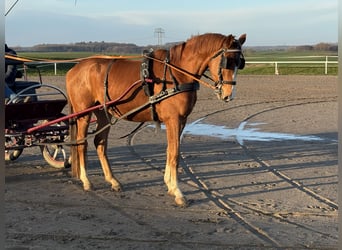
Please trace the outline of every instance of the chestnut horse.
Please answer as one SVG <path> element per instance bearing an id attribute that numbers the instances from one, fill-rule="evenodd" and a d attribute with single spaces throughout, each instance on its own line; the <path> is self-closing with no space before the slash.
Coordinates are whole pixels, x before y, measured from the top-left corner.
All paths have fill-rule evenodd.
<path id="1" fill-rule="evenodd" d="M 68 72 L 66 78 L 67 93 L 71 112 L 80 112 L 96 105 L 103 104 L 103 109 L 97 109 L 93 112 L 97 119 L 97 132 L 94 142 L 104 174 L 105 180 L 111 184 L 111 188 L 116 191 L 121 191 L 121 184 L 113 175 L 107 157 L 106 152 L 110 127 L 108 124 L 113 116 L 136 122 L 157 121 L 165 124 L 167 136 L 167 155 L 164 179 L 169 194 L 175 197 L 176 205 L 185 206 L 187 202 L 178 185 L 177 169 L 179 161 L 180 136 L 186 124 L 187 118 L 196 103 L 199 78 L 209 69 L 211 78 L 215 83 L 214 88 L 219 99 L 227 102 L 233 98 L 236 73 L 245 66 L 241 48 L 246 39 L 246 34 L 241 35 L 238 39 L 231 35 L 226 36 L 219 34 L 209 33 L 192 37 L 185 42 L 174 46 L 167 50 L 156 50 L 145 56 L 143 61 L 139 60 L 91 58 L 83 60 Z M 86 169 L 86 158 L 87 144 L 86 139 L 91 113 L 79 115 L 70 126 L 71 141 L 78 142 L 71 147 L 72 171 L 72 176 L 78 178 L 82 181 L 84 190 L 91 190 L 92 186 L 87 176 Z M 113 100 L 112 105 L 105 104 Z"/>

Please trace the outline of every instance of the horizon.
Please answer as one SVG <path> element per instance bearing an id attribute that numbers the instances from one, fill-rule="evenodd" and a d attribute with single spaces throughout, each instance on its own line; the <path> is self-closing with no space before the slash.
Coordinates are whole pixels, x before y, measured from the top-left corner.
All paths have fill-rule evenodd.
<path id="1" fill-rule="evenodd" d="M 59 46 L 66 45 L 74 45 L 84 43 L 108 43 L 108 44 L 112 43 L 125 45 L 123 44 L 131 44 L 136 46 L 139 47 L 156 46 L 156 44 L 140 45 L 138 45 L 132 42 L 126 42 L 106 41 L 77 41 L 79 42 L 65 43 L 49 43 L 35 44 L 31 46 L 11 46 L 9 47 L 18 48 L 32 48 L 36 46 L 48 46 L 55 45 Z M 311 46 L 315 46 L 319 44 L 338 45 L 338 42 L 326 42 L 322 41 L 314 44 L 306 44 L 286 45 L 252 45 L 242 46 L 245 48 L 251 48 L 264 47 L 268 48 L 277 47 L 282 47 L 287 48 L 292 47 Z M 185 41 L 176 41 L 174 42 L 169 42 L 162 45 L 163 46 L 165 46 L 171 44 L 175 44 L 180 43 Z"/>

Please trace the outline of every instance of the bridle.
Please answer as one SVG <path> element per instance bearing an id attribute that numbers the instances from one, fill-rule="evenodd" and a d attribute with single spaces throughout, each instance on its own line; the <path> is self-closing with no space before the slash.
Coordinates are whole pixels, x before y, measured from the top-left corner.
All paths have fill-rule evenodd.
<path id="1" fill-rule="evenodd" d="M 235 77 L 238 69 L 243 69 L 245 65 L 245 60 L 241 49 L 231 49 L 225 48 L 220 50 L 216 53 L 214 55 L 211 59 L 212 60 L 219 56 L 221 56 L 221 58 L 218 70 L 218 79 L 215 83 L 215 88 L 217 93 L 220 94 L 222 93 L 222 88 L 224 84 L 235 85 L 236 85 Z M 229 69 L 234 70 L 234 75 L 233 80 L 229 81 L 227 81 L 223 80 L 222 71 L 224 69 Z M 234 53 L 234 57 L 225 57 L 224 54 L 227 53 Z M 234 39 L 234 43 L 238 43 L 238 41 Z M 235 53 L 239 53 L 237 57 Z"/>

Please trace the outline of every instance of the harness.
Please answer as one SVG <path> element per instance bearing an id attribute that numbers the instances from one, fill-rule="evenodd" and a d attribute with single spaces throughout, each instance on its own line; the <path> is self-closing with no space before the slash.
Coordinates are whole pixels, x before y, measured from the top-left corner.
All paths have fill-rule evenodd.
<path id="1" fill-rule="evenodd" d="M 153 121 L 160 122 L 157 113 L 155 109 L 155 105 L 163 100 L 183 92 L 195 91 L 199 89 L 199 83 L 195 81 L 188 83 L 179 84 L 178 82 L 172 73 L 171 68 L 169 64 L 169 50 L 166 57 L 163 62 L 164 62 L 164 66 L 163 75 L 161 79 L 155 78 L 151 69 L 153 65 L 154 57 L 154 51 L 144 51 L 143 58 L 141 65 L 140 74 L 140 78 L 141 85 L 145 93 L 148 98 L 148 102 L 126 113 L 113 121 L 108 113 L 107 109 L 109 108 L 115 113 L 115 105 L 108 105 L 107 99 L 109 103 L 112 101 L 109 96 L 108 91 L 108 81 L 109 73 L 113 64 L 116 60 L 115 59 L 110 61 L 107 67 L 105 76 L 103 84 L 104 84 L 104 98 L 103 109 L 106 115 L 109 124 L 113 125 L 119 120 L 126 118 L 131 115 L 149 106 L 150 106 L 151 110 L 151 114 Z M 168 71 L 174 86 L 171 88 L 167 88 L 167 84 L 166 75 Z M 154 85 L 160 83 L 162 84 L 162 90 L 158 93 L 154 94 Z M 141 123 L 139 127 L 142 125 Z"/>
<path id="2" fill-rule="evenodd" d="M 221 55 L 221 58 L 218 70 L 218 75 L 219 79 L 215 83 L 215 87 L 208 85 L 208 83 L 204 82 L 185 71 L 180 69 L 173 65 L 169 64 L 170 53 L 167 50 L 167 54 L 164 60 L 155 58 L 153 50 L 143 52 L 143 59 L 140 68 L 140 79 L 142 88 L 148 98 L 148 102 L 127 113 L 119 118 L 127 117 L 149 106 L 151 109 L 151 114 L 153 121 L 160 122 L 154 105 L 163 100 L 180 93 L 185 92 L 195 91 L 199 89 L 199 81 L 210 88 L 214 88 L 216 93 L 220 94 L 222 91 L 223 84 L 237 85 L 235 80 L 229 81 L 223 81 L 222 69 L 232 69 L 236 71 L 239 69 L 243 69 L 245 65 L 245 59 L 240 49 L 235 49 L 223 48 L 216 53 L 211 59 L 212 60 Z M 114 124 L 118 120 L 117 118 L 113 123 L 107 112 L 108 104 L 106 104 L 106 99 L 110 100 L 108 93 L 108 75 L 115 60 L 114 58 L 108 65 L 106 72 L 104 83 L 104 102 L 103 106 L 109 123 Z M 172 73 L 171 69 L 173 69 L 191 77 L 194 79 L 192 82 L 179 84 Z M 152 70 L 151 71 L 154 61 L 165 64 L 164 65 L 163 75 L 161 79 L 154 77 Z M 168 71 L 174 87 L 172 88 L 167 88 L 167 84 L 166 75 Z M 159 93 L 155 94 L 154 89 L 155 84 L 159 84 L 162 83 L 162 89 Z M 236 53 L 237 56 L 231 57 L 225 57 L 224 53 Z M 115 105 L 110 107 L 115 113 Z M 212 80 L 209 76 L 203 75 L 206 77 Z"/>
<path id="3" fill-rule="evenodd" d="M 158 80 L 151 73 L 151 69 L 153 65 L 154 57 L 154 51 L 143 51 L 144 58 L 141 64 L 141 76 L 142 86 L 145 93 L 149 98 L 149 102 L 151 107 L 151 114 L 154 121 L 159 121 L 158 115 L 155 110 L 155 104 L 163 100 L 180 93 L 184 92 L 195 91 L 199 89 L 199 82 L 195 81 L 189 83 L 179 84 L 178 82 L 172 73 L 170 66 L 169 68 L 170 54 L 168 50 L 166 57 L 163 62 L 164 62 L 164 67 L 162 79 Z M 167 88 L 167 84 L 166 75 L 168 71 L 173 84 L 173 88 Z M 158 93 L 154 95 L 154 85 L 160 83 L 162 84 L 162 90 Z"/>

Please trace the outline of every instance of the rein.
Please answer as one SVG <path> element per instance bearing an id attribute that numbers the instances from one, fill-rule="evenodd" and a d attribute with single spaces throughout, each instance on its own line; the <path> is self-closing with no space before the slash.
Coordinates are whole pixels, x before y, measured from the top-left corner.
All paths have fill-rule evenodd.
<path id="1" fill-rule="evenodd" d="M 158 62 L 164 64 L 172 69 L 181 73 L 191 78 L 195 81 L 200 83 L 211 89 L 215 90 L 215 87 L 204 81 L 200 79 L 194 75 L 178 67 L 171 64 L 167 61 L 163 60 L 148 56 L 149 55 L 144 55 L 144 57 Z"/>
<path id="2" fill-rule="evenodd" d="M 241 49 L 221 49 L 210 59 L 212 60 L 218 56 L 222 56 L 219 71 L 219 76 L 220 80 L 216 82 L 214 86 L 200 79 L 196 76 L 180 68 L 169 63 L 168 57 L 163 60 L 152 57 L 145 53 L 142 57 L 164 64 L 164 77 L 165 79 L 166 69 L 168 67 L 191 78 L 195 82 L 189 83 L 181 84 L 172 88 L 163 89 L 162 91 L 155 95 L 149 96 L 149 100 L 144 104 L 124 114 L 115 120 L 113 124 L 109 119 L 109 123 L 100 130 L 92 135 L 100 133 L 108 127 L 125 118 L 149 106 L 153 107 L 153 104 L 157 103 L 163 100 L 183 92 L 194 91 L 199 89 L 199 83 L 200 83 L 211 89 L 212 89 L 216 92 L 219 91 L 223 84 L 229 84 L 234 85 L 237 83 L 234 81 L 223 81 L 221 73 L 222 69 L 227 67 L 222 67 L 222 61 L 226 58 L 222 55 L 225 53 L 240 53 L 240 59 L 242 58 L 244 61 L 243 55 L 241 57 Z M 113 105 L 122 98 L 129 91 L 127 91 L 114 101 L 107 103 L 102 104 L 108 118 L 106 107 L 110 106 L 110 103 Z M 107 69 L 106 76 L 104 84 L 106 89 L 108 82 L 108 74 L 110 69 L 113 62 L 111 62 Z M 142 74 L 146 79 L 149 74 L 148 67 L 143 66 Z M 130 133 L 124 136 L 120 137 L 121 138 L 127 137 L 139 129 L 145 122 L 142 122 Z M 88 137 L 81 139 L 82 142 L 88 139 Z M 171 73 L 171 75 L 175 84 L 175 79 Z M 240 66 L 234 68 L 235 72 Z M 134 83 L 141 82 L 143 80 L 139 80 Z M 213 80 L 207 76 L 203 75 L 211 80 Z M 218 91 L 217 85 L 219 85 L 219 89 Z M 104 92 L 107 93 L 107 88 Z M 242 69 L 244 66 L 244 62 L 243 63 Z M 106 99 L 106 93 L 105 96 Z"/>
<path id="3" fill-rule="evenodd" d="M 150 106 L 163 100 L 183 92 L 192 91 L 198 89 L 198 82 L 194 87 L 193 83 L 183 84 L 185 86 L 181 89 L 173 88 L 166 89 L 158 94 L 150 97 L 148 101 L 142 105 L 120 116 L 116 119 L 114 123 L 110 122 L 101 129 L 86 137 L 79 140 L 72 142 L 60 143 L 57 145 L 77 145 L 84 142 L 90 138 L 100 133 L 117 122 L 125 118 Z M 124 136 L 119 137 L 118 139 L 122 139 L 130 135 L 138 130 L 145 122 L 141 122 L 133 131 L 128 134 Z M 113 101 L 106 103 L 107 107 L 114 104 L 125 95 L 121 95 L 121 97 Z M 80 113 L 84 114 L 90 111 L 82 111 L 73 116 L 74 117 L 80 115 Z M 96 111 L 95 107 L 101 107 L 106 106 L 100 103 L 100 105 L 95 106 L 91 109 Z M 141 81 L 139 79 L 136 83 Z M 125 94 L 128 92 L 126 90 Z"/>
<path id="4" fill-rule="evenodd" d="M 213 90 L 217 91 L 217 89 L 216 85 L 221 84 L 221 85 L 225 84 L 236 85 L 236 81 L 223 81 L 222 78 L 222 68 L 226 68 L 227 67 L 222 67 L 224 63 L 223 62 L 224 59 L 223 54 L 226 53 L 238 53 L 242 54 L 242 50 L 240 49 L 221 49 L 211 57 L 211 60 L 214 59 L 219 56 L 223 56 L 222 57 L 218 74 L 220 78 L 218 82 L 215 82 L 215 87 L 210 84 L 200 79 L 196 76 L 180 68 L 169 63 L 168 60 L 163 60 L 152 57 L 148 55 L 144 54 L 143 57 L 156 61 L 165 65 L 185 75 Z M 213 79 L 204 74 L 203 76 L 213 81 Z M 243 56 L 240 56 L 240 58 L 244 60 Z M 244 63 L 243 61 L 243 65 L 244 67 Z M 240 65 L 239 68 L 240 70 Z"/>
<path id="5" fill-rule="evenodd" d="M 141 56 L 95 56 L 74 60 L 59 60 L 55 61 L 45 60 L 46 61 L 40 60 L 38 63 L 68 62 L 79 62 L 85 59 L 95 58 L 114 59 L 108 66 L 104 82 L 105 91 L 104 104 L 100 104 L 79 112 L 71 114 L 66 116 L 46 123 L 44 126 L 50 125 L 69 119 L 84 115 L 95 110 L 104 109 L 109 123 L 100 130 L 86 137 L 76 141 L 60 143 L 59 145 L 76 145 L 84 142 L 95 135 L 100 133 L 112 125 L 121 120 L 152 105 L 182 92 L 194 91 L 199 89 L 199 83 L 217 92 L 217 85 L 214 86 L 200 79 L 196 76 L 176 66 L 169 63 L 168 59 L 164 60 L 158 59 L 145 54 Z M 108 82 L 108 75 L 111 67 L 115 59 L 132 59 L 134 58 L 147 58 L 165 65 L 165 68 L 168 67 L 194 80 L 194 82 L 181 84 L 172 88 L 165 89 L 155 95 L 150 96 L 147 102 L 140 106 L 120 116 L 112 123 L 107 112 L 107 108 L 108 108 L 116 103 L 124 97 L 129 91 L 142 82 L 142 80 L 137 80 L 117 98 L 114 100 L 110 100 L 107 92 Z M 224 54 L 226 52 L 241 52 L 241 49 L 221 49 L 211 59 Z M 28 63 L 37 63 L 32 60 L 30 59 L 25 59 L 6 55 L 7 59 L 19 60 Z M 41 126 L 37 126 L 26 131 L 27 133 L 31 133 L 41 128 Z M 127 137 L 141 127 L 145 123 L 141 123 L 134 131 L 127 135 L 119 138 Z M 203 75 L 211 80 L 213 80 L 207 76 Z M 222 82 L 227 84 L 228 81 Z M 108 102 L 105 101 L 108 97 Z M 45 145 L 45 142 L 40 144 Z"/>

